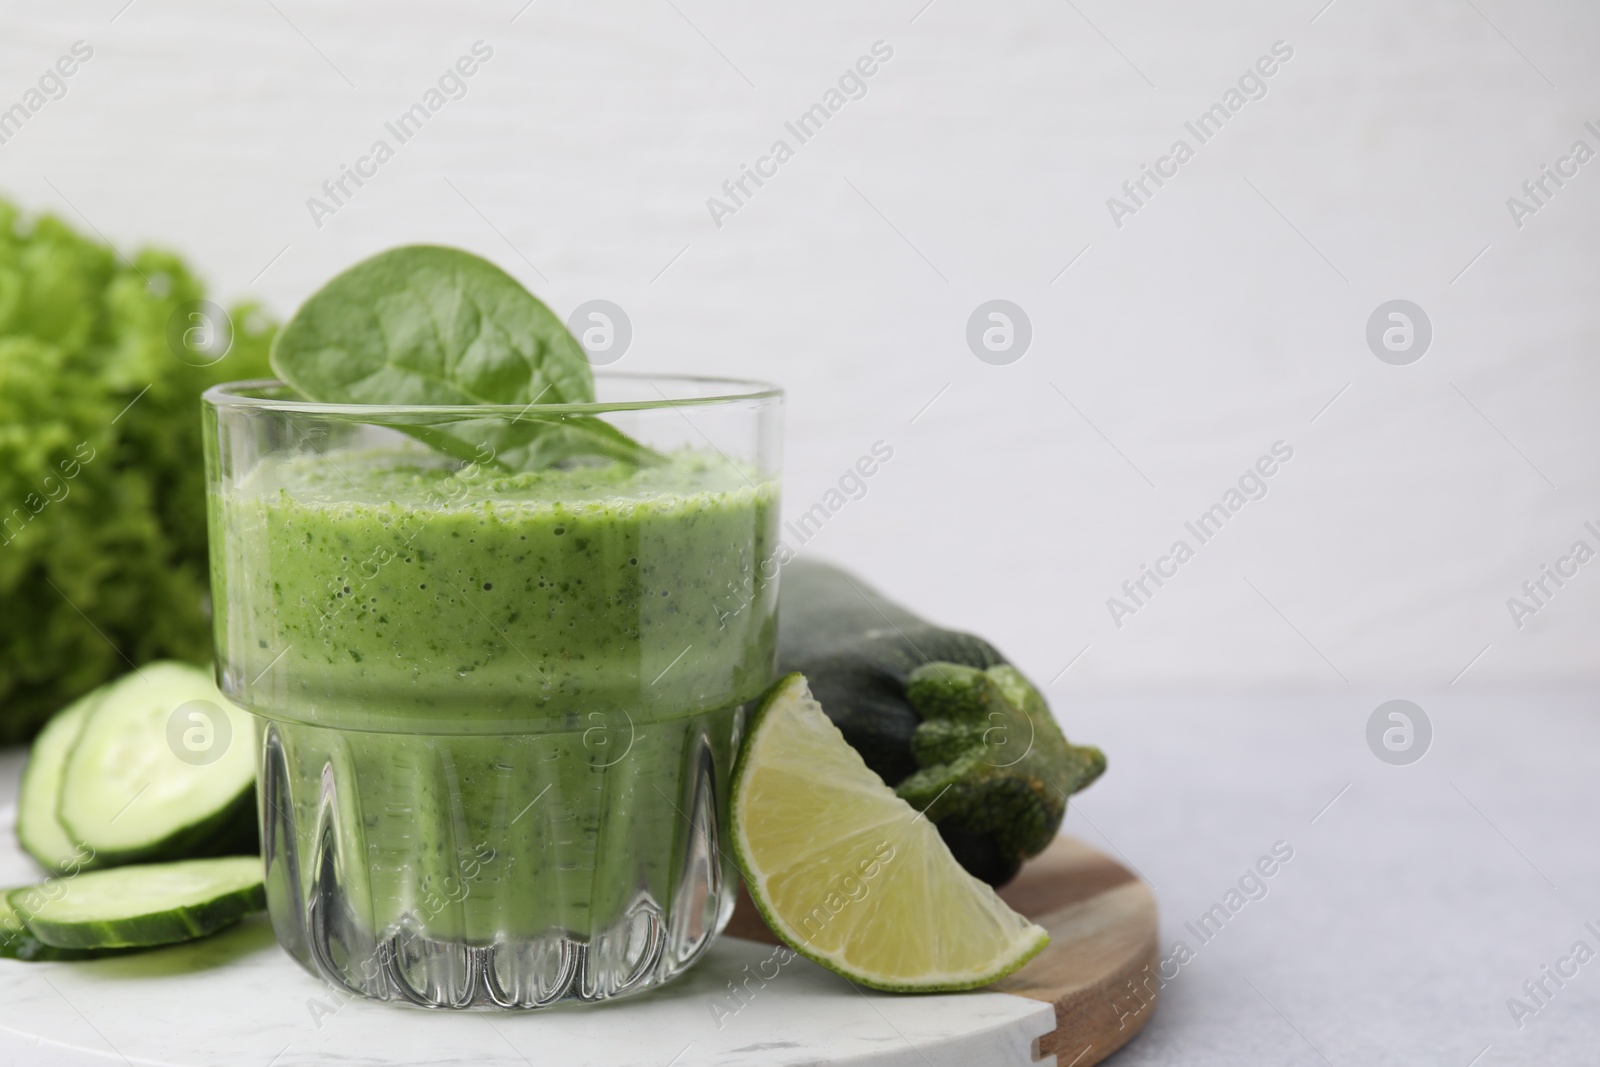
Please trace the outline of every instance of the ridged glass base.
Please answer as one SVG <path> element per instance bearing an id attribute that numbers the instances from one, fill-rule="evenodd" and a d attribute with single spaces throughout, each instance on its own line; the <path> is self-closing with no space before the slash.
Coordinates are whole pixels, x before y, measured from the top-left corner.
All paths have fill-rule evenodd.
<path id="1" fill-rule="evenodd" d="M 437 1008 L 537 1008 L 563 1002 L 595 1002 L 652 988 L 683 972 L 704 952 L 731 914 L 735 875 L 721 848 L 728 778 L 740 708 L 628 727 L 598 744 L 593 728 L 510 735 L 415 735 L 345 731 L 262 718 L 260 783 L 269 912 L 280 943 L 311 972 L 361 996 Z"/>

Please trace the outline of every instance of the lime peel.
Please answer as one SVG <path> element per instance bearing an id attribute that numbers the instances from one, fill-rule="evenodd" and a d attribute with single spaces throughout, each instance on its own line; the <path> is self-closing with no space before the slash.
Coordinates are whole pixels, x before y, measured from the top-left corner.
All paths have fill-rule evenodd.
<path id="1" fill-rule="evenodd" d="M 967 873 L 954 858 L 934 825 L 871 772 L 812 696 L 804 677 L 796 672 L 778 680 L 758 704 L 741 747 L 731 798 L 734 851 L 752 899 L 771 930 L 795 951 L 861 985 L 890 992 L 962 991 L 985 985 L 1016 971 L 1048 944 L 1048 933 L 1007 906 L 989 886 Z"/>

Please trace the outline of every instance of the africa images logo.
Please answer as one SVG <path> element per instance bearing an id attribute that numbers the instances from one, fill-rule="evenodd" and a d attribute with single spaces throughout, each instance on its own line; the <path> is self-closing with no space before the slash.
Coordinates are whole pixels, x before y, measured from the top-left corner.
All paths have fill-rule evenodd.
<path id="1" fill-rule="evenodd" d="M 1215 138 L 1232 118 L 1243 110 L 1247 103 L 1265 98 L 1269 91 L 1268 82 L 1295 54 L 1292 46 L 1280 39 L 1272 44 L 1269 54 L 1260 56 L 1222 95 L 1221 99 L 1202 112 L 1192 121 L 1184 122 L 1185 131 L 1196 141 L 1193 146 L 1184 137 L 1174 141 L 1168 153 L 1157 158 L 1153 164 L 1142 164 L 1139 176 L 1122 182 L 1122 197 L 1107 197 L 1106 205 L 1112 222 L 1119 231 L 1125 224 L 1126 218 L 1137 214 L 1168 181 L 1178 176 L 1181 168 L 1195 157 L 1198 148 Z"/>
<path id="2" fill-rule="evenodd" d="M 835 86 L 829 87 L 818 102 L 812 104 L 791 121 L 784 122 L 784 128 L 794 143 L 784 136 L 773 141 L 767 153 L 757 158 L 753 167 L 742 163 L 738 175 L 722 182 L 721 197 L 708 197 L 706 203 L 711 220 L 717 229 L 722 229 L 726 218 L 737 214 L 766 182 L 778 175 L 780 167 L 794 158 L 798 147 L 807 143 L 820 133 L 824 125 L 849 102 L 863 99 L 869 91 L 868 81 L 894 56 L 894 47 L 880 39 L 871 46 L 869 55 L 863 55 L 840 75 Z"/>
<path id="3" fill-rule="evenodd" d="M 338 174 L 322 183 L 323 197 L 307 197 L 306 206 L 316 228 L 321 230 L 325 218 L 335 215 L 346 206 L 366 183 L 379 175 L 381 167 L 395 158 L 398 149 L 416 137 L 427 123 L 449 103 L 467 97 L 469 90 L 468 82 L 494 55 L 494 49 L 482 39 L 471 44 L 470 55 L 463 54 L 414 102 L 392 120 L 384 123 L 384 130 L 395 139 L 392 145 L 387 137 L 375 138 L 367 153 L 356 158 L 353 166 L 341 163 Z"/>
<path id="4" fill-rule="evenodd" d="M 1239 477 L 1235 486 L 1225 490 L 1220 499 L 1201 512 L 1195 519 L 1184 523 L 1184 530 L 1195 539 L 1193 545 L 1187 537 L 1175 539 L 1167 554 L 1156 559 L 1154 565 L 1141 564 L 1140 573 L 1122 584 L 1122 596 L 1107 597 L 1106 606 L 1116 628 L 1120 630 L 1125 624 L 1124 620 L 1139 613 L 1169 581 L 1177 577 L 1182 567 L 1196 556 L 1198 548 L 1215 538 L 1231 518 L 1243 510 L 1247 503 L 1264 499 L 1270 491 L 1269 480 L 1294 457 L 1294 449 L 1287 441 L 1279 440 Z"/>

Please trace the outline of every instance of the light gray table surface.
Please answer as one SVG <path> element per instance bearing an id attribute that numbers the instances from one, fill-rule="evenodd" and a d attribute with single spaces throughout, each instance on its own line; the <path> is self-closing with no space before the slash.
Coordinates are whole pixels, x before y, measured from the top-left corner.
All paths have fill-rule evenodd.
<path id="1" fill-rule="evenodd" d="M 1584 923 L 1600 928 L 1600 862 L 1593 844 L 1600 793 L 1593 767 L 1600 740 L 1597 693 L 1456 693 L 1177 699 L 1055 704 L 1072 737 L 1102 744 L 1110 754 L 1110 772 L 1070 811 L 1066 829 L 1119 852 L 1154 883 L 1161 903 L 1163 947 L 1184 939 L 1195 954 L 1168 986 L 1151 1026 L 1114 1062 L 1120 1067 L 1239 1065 L 1576 1065 L 1600 1062 L 1600 959 L 1590 962 L 1539 1006 L 1521 989 L 1583 941 L 1600 953 L 1600 939 Z M 1409 766 L 1387 765 L 1368 750 L 1366 724 L 1376 706 L 1398 695 L 1413 700 L 1428 714 L 1434 734 L 1426 756 Z M 1205 945 L 1186 928 L 1223 899 L 1251 864 L 1280 840 L 1294 849 L 1294 857 Z M 1538 1010 L 1518 1026 L 1506 1002 L 1515 996 Z"/>
<path id="2" fill-rule="evenodd" d="M 1600 862 L 1592 843 L 1600 796 L 1594 765 L 1600 742 L 1600 693 L 1407 693 L 1429 716 L 1434 735 L 1423 759 L 1401 767 L 1380 762 L 1365 741 L 1368 717 L 1391 694 L 1054 701 L 1071 738 L 1104 746 L 1111 769 L 1069 812 L 1065 829 L 1123 858 L 1153 883 L 1161 905 L 1164 955 L 1182 940 L 1193 954 L 1162 991 L 1162 1004 L 1147 1030 L 1111 1062 L 1120 1067 L 1240 1065 L 1590 1065 L 1600 1053 L 1600 956 L 1586 964 L 1539 1003 L 1523 989 L 1583 942 L 1600 953 L 1600 890 Z M 1271 877 L 1245 886 L 1252 896 L 1204 943 L 1191 930 L 1275 844 L 1294 853 Z M 0 759 L 0 795 L 12 796 L 22 753 L 10 749 Z M 11 859 L 0 880 L 24 880 L 33 874 Z M 1512 997 L 1537 1010 L 1517 1021 L 1507 1003 Z"/>

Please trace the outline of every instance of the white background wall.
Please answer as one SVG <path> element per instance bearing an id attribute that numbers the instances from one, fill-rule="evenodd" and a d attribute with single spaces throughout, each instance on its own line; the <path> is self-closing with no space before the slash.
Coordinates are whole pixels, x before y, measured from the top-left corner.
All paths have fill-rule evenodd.
<path id="1" fill-rule="evenodd" d="M 1600 160 L 1590 164 L 1519 230 L 1504 201 L 1581 137 L 1598 151 L 1600 8 L 1573 0 L 1364 0 L 1131 4 L 882 0 L 758 6 L 709 0 L 439 4 L 108 0 L 49 6 L 6 3 L 0 34 L 0 107 L 11 105 L 77 39 L 94 47 L 94 58 L 0 152 L 0 194 L 92 225 L 125 250 L 154 241 L 186 252 L 224 298 L 257 297 L 281 316 L 339 268 L 397 242 L 453 242 L 496 259 L 562 312 L 600 296 L 628 310 L 636 339 L 617 369 L 719 373 L 777 379 L 790 390 L 786 513 L 798 516 L 878 439 L 895 457 L 805 550 L 846 562 L 926 614 L 987 634 L 1045 682 L 1063 700 L 1104 689 L 1431 688 L 1600 680 L 1600 560 L 1590 564 L 1519 632 L 1505 599 L 1600 522 L 1595 236 L 1600 232 Z M 1118 630 L 1104 603 L 1278 439 L 1295 458 L 1145 609 Z M 479 39 L 495 50 L 462 99 L 451 103 L 336 215 L 315 226 L 305 203 Z M 1295 54 L 1227 127 L 1119 230 L 1105 203 L 1279 39 Z M 894 59 L 734 217 L 714 226 L 705 202 L 880 39 Z M 1433 347 L 1410 367 L 1380 363 L 1363 340 L 1368 315 L 1392 297 L 1416 301 L 1434 323 Z M 998 296 L 1023 306 L 1035 329 L 1031 350 L 1009 367 L 980 363 L 963 338 L 973 308 Z"/>

